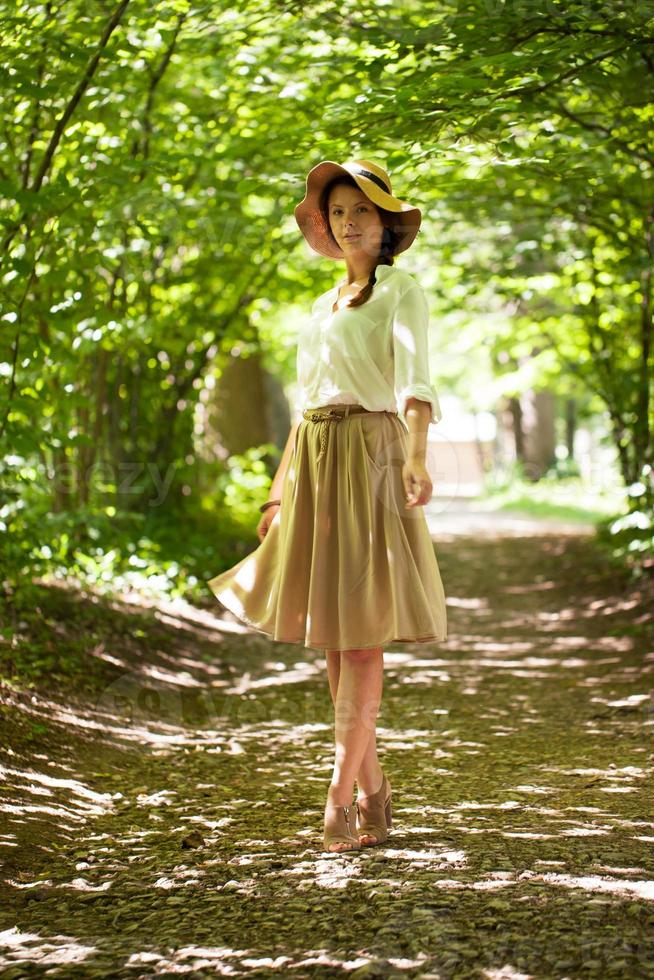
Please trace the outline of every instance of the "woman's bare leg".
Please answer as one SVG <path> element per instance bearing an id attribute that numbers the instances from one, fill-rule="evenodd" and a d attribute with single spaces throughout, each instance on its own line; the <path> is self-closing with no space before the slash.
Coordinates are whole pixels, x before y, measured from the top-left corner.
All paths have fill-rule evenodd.
<path id="1" fill-rule="evenodd" d="M 339 806 L 351 804 L 355 779 L 362 765 L 374 726 L 381 701 L 383 674 L 383 648 L 340 651 L 340 670 L 335 702 L 335 736 L 336 748 L 334 770 L 328 793 L 328 802 Z M 348 849 L 349 844 L 333 844 L 332 849 Z"/>
<path id="2" fill-rule="evenodd" d="M 373 794 L 379 790 L 382 780 L 382 768 L 378 758 L 376 736 L 376 724 L 371 723 L 371 730 L 365 753 L 356 778 L 359 798 Z M 335 707 L 339 683 L 341 664 L 341 651 L 335 650 L 326 650 L 327 670 L 330 692 Z"/>

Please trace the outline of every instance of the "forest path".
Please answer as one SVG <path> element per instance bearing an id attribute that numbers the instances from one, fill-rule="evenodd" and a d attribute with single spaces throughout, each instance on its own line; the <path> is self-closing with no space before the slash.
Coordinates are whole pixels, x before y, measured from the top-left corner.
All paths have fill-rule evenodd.
<path id="1" fill-rule="evenodd" d="M 4 814 L 0 892 L 0 964 L 4 976 L 116 977 L 164 975 L 282 977 L 654 977 L 654 864 L 652 587 L 628 584 L 602 558 L 589 535 L 543 531 L 538 535 L 456 534 L 452 520 L 436 549 L 448 600 L 448 641 L 410 650 L 394 643 L 385 652 L 384 696 L 377 742 L 394 791 L 394 826 L 387 845 L 342 855 L 321 852 L 323 804 L 331 772 L 333 716 L 322 654 L 250 634 L 210 598 L 203 610 L 180 603 L 152 607 L 99 601 L 53 588 L 42 612 L 62 644 L 85 637 L 85 676 L 74 690 L 64 685 L 27 695 L 5 690 L 1 719 Z"/>

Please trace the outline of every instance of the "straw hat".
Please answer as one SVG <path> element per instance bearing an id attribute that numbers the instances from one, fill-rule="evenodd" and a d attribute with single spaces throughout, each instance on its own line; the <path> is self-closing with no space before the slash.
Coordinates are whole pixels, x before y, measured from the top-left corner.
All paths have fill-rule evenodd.
<path id="1" fill-rule="evenodd" d="M 320 195 L 325 185 L 336 176 L 344 174 L 350 175 L 364 194 L 374 205 L 397 214 L 397 221 L 392 221 L 391 228 L 402 237 L 393 254 L 397 254 L 409 248 L 416 236 L 421 222 L 421 210 L 393 196 L 389 177 L 385 170 L 368 160 L 355 160 L 341 164 L 331 161 L 323 161 L 311 169 L 307 175 L 305 198 L 294 209 L 295 218 L 302 232 L 312 249 L 324 256 L 334 258 L 344 258 L 344 253 L 333 238 L 319 206 Z"/>

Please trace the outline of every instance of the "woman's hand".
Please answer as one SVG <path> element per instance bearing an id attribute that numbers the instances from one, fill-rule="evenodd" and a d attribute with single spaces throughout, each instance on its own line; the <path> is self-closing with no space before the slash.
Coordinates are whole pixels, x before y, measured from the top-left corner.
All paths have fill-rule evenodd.
<path id="1" fill-rule="evenodd" d="M 407 501 L 405 505 L 408 508 L 426 504 L 431 498 L 433 490 L 432 482 L 424 462 L 421 458 L 410 458 L 405 461 L 402 470 L 402 477 Z"/>
<path id="2" fill-rule="evenodd" d="M 262 514 L 261 518 L 257 527 L 257 535 L 262 542 L 269 529 L 271 523 L 274 517 L 280 508 L 280 504 L 278 504 L 266 508 L 266 509 Z"/>

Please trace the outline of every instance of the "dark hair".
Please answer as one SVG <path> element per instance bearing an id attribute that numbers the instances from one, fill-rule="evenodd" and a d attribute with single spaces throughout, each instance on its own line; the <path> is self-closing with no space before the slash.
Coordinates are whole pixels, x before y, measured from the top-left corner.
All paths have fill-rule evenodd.
<path id="1" fill-rule="evenodd" d="M 367 282 L 354 297 L 349 300 L 347 307 L 354 307 L 362 305 L 369 299 L 376 281 L 376 266 L 381 265 L 393 266 L 393 258 L 397 247 L 401 240 L 401 236 L 392 228 L 392 222 L 398 217 L 394 213 L 382 208 L 370 201 L 371 205 L 375 207 L 384 226 L 381 239 L 380 250 Z M 360 190 L 355 180 L 350 175 L 339 175 L 327 183 L 320 194 L 319 205 L 328 234 L 336 244 L 330 225 L 328 207 L 330 193 L 335 186 L 340 185 L 350 186 Z"/>

